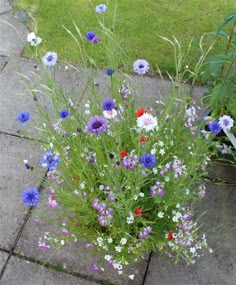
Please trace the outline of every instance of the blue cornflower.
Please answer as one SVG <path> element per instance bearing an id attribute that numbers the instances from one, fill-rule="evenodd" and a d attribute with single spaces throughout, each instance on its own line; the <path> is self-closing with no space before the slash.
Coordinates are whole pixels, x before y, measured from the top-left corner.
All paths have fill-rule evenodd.
<path id="1" fill-rule="evenodd" d="M 36 206 L 39 201 L 40 197 L 40 195 L 39 191 L 35 188 L 28 188 L 24 190 L 22 194 L 22 199 L 23 203 L 27 206 Z"/>
<path id="2" fill-rule="evenodd" d="M 112 76 L 114 72 L 114 69 L 110 68 L 108 68 L 106 69 L 106 73 L 108 76 Z"/>
<path id="3" fill-rule="evenodd" d="M 133 71 L 138 74 L 141 75 L 142 75 L 148 72 L 149 68 L 149 64 L 146 60 L 142 59 L 140 59 L 136 60 L 133 64 Z"/>
<path id="4" fill-rule="evenodd" d="M 104 4 L 99 4 L 101 5 L 97 5 L 96 8 L 96 12 L 102 14 L 100 13 L 105 13 L 107 9 L 107 6 Z"/>
<path id="5" fill-rule="evenodd" d="M 214 134 L 216 135 L 220 133 L 222 129 L 222 128 L 217 121 L 212 121 L 208 126 L 210 131 Z"/>
<path id="6" fill-rule="evenodd" d="M 22 122 L 20 123 L 24 123 L 27 122 L 30 118 L 30 113 L 28 112 L 20 112 L 18 115 L 18 121 Z"/>
<path id="7" fill-rule="evenodd" d="M 144 167 L 148 168 L 152 168 L 154 167 L 156 163 L 156 159 L 154 155 L 150 153 L 147 153 L 142 156 L 140 158 L 141 163 L 145 166 Z"/>
<path id="8" fill-rule="evenodd" d="M 50 151 L 46 151 L 48 152 L 44 153 L 40 159 L 40 162 L 41 166 L 42 166 L 46 168 L 51 169 L 56 167 L 60 161 L 60 157 L 59 154 L 54 154 Z"/>
<path id="9" fill-rule="evenodd" d="M 65 108 L 64 110 L 62 110 L 59 114 L 62 119 L 66 118 L 69 114 L 69 110 L 68 112 Z"/>
<path id="10" fill-rule="evenodd" d="M 102 109 L 105 111 L 110 111 L 114 109 L 115 109 L 115 101 L 114 103 L 113 99 L 104 99 L 102 103 Z"/>
<path id="11" fill-rule="evenodd" d="M 54 66 L 56 64 L 58 57 L 56 52 L 47 52 L 42 59 L 44 64 L 49 67 Z"/>
<path id="12" fill-rule="evenodd" d="M 90 32 L 92 31 L 86 33 L 86 38 L 89 42 L 90 41 L 96 36 L 96 32 Z"/>

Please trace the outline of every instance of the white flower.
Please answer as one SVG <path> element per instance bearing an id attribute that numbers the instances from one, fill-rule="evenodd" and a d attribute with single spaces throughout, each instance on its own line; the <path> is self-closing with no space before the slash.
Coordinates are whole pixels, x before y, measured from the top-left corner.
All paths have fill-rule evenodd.
<path id="1" fill-rule="evenodd" d="M 108 243 L 112 243 L 113 241 L 113 239 L 112 238 L 108 238 L 107 241 Z"/>
<path id="2" fill-rule="evenodd" d="M 139 195 L 140 197 L 144 197 L 145 196 L 143 192 L 140 192 Z"/>
<path id="3" fill-rule="evenodd" d="M 35 46 L 39 45 L 42 41 L 42 40 L 39 36 L 38 38 L 34 32 L 32 32 L 28 34 L 27 37 L 27 42 L 28 42 L 32 45 L 30 46 Z"/>
<path id="4" fill-rule="evenodd" d="M 138 195 L 134 195 L 133 199 L 136 200 L 138 199 Z"/>
<path id="5" fill-rule="evenodd" d="M 112 259 L 112 255 L 107 254 L 107 255 L 104 256 L 104 258 L 106 261 L 110 261 Z"/>
<path id="6" fill-rule="evenodd" d="M 123 246 L 124 245 L 127 243 L 127 239 L 125 238 L 121 238 L 120 242 Z"/>
<path id="7" fill-rule="evenodd" d="M 28 34 L 27 37 L 27 42 L 31 42 L 31 41 L 36 39 L 36 36 L 34 32 L 32 32 Z"/>
<path id="8" fill-rule="evenodd" d="M 157 120 L 155 116 L 154 118 L 151 114 L 145 113 L 143 115 L 137 118 L 137 125 L 139 129 L 145 129 L 147 131 L 153 130 L 157 128 Z"/>
<path id="9" fill-rule="evenodd" d="M 114 109 L 110 110 L 104 110 L 103 112 L 103 116 L 108 119 L 112 119 L 116 117 L 117 115 L 117 111 Z"/>
<path id="10" fill-rule="evenodd" d="M 121 270 L 119 271 L 118 272 L 119 275 L 123 274 L 123 271 Z"/>
<path id="11" fill-rule="evenodd" d="M 118 245 L 119 246 L 115 246 L 115 250 L 118 252 L 121 252 L 122 248 L 122 247 Z"/>
<path id="12" fill-rule="evenodd" d="M 61 245 L 64 245 L 65 243 L 65 241 L 63 240 L 61 240 Z"/>
<path id="13" fill-rule="evenodd" d="M 195 253 L 196 251 L 195 247 L 191 247 L 190 250 L 191 253 Z"/>
<path id="14" fill-rule="evenodd" d="M 84 181 L 80 183 L 80 189 L 85 189 L 85 182 Z"/>
<path id="15" fill-rule="evenodd" d="M 165 154 L 165 150 L 164 149 L 160 149 L 159 154 L 164 155 Z"/>
<path id="16" fill-rule="evenodd" d="M 159 218 L 163 218 L 164 216 L 164 212 L 160 212 L 162 211 L 158 212 L 158 214 L 157 214 Z"/>
<path id="17" fill-rule="evenodd" d="M 132 224 L 134 221 L 134 217 L 132 213 L 133 212 L 130 212 L 130 216 L 126 218 L 127 224 Z"/>
<path id="18" fill-rule="evenodd" d="M 157 150 L 154 148 L 152 149 L 151 150 L 151 154 L 155 155 L 155 154 Z"/>
<path id="19" fill-rule="evenodd" d="M 229 130 L 233 127 L 234 121 L 230 116 L 226 115 L 222 116 L 219 119 L 219 123 L 220 127 L 224 130 Z"/>
<path id="20" fill-rule="evenodd" d="M 134 280 L 134 276 L 135 278 L 134 274 L 132 274 L 128 276 L 131 280 Z"/>
<path id="21" fill-rule="evenodd" d="M 164 145 L 163 141 L 159 141 L 158 145 L 159 143 L 159 146 L 163 147 Z"/>

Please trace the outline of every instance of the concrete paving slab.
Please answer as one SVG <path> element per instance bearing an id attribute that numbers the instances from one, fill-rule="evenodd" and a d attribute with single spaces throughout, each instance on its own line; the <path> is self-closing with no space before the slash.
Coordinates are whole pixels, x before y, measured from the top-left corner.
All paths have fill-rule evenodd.
<path id="1" fill-rule="evenodd" d="M 2 14 L 0 18 L 0 53 L 1 55 L 5 55 L 12 56 L 17 54 L 18 56 L 22 51 L 24 46 L 25 46 L 27 34 L 29 33 L 25 25 L 24 25 L 15 19 L 12 15 L 12 13 L 5 13 L 7 14 Z"/>
<path id="2" fill-rule="evenodd" d="M 87 280 L 74 276 L 53 270 L 53 269 L 46 268 L 40 265 L 12 256 L 10 259 L 6 269 L 2 277 L 1 284 L 4 285 L 94 285 L 98 284 L 98 283 Z"/>
<path id="3" fill-rule="evenodd" d="M 45 221 L 42 217 L 42 212 L 44 218 L 54 220 L 58 223 L 63 223 L 62 218 L 59 218 L 59 214 L 56 213 L 57 209 L 51 209 L 45 205 L 48 191 L 44 189 L 45 197 L 45 202 L 41 200 L 38 210 L 32 215 L 27 224 L 16 247 L 15 252 L 28 257 L 44 262 L 46 261 L 54 265 L 64 266 L 68 270 L 89 276 L 93 276 L 99 280 L 108 281 L 115 285 L 128 285 L 130 284 L 141 285 L 142 283 L 146 268 L 147 263 L 147 259 L 142 261 L 134 267 L 129 269 L 129 273 L 120 275 L 110 266 L 104 265 L 105 272 L 100 271 L 95 273 L 91 271 L 91 267 L 92 263 L 98 263 L 99 255 L 94 251 L 84 248 L 84 241 L 80 240 L 67 244 L 61 248 L 57 248 L 55 247 L 50 250 L 43 250 L 38 247 L 38 238 L 43 236 L 45 232 L 49 232 L 51 236 L 57 237 L 61 236 L 61 232 L 53 224 L 47 223 Z M 135 278 L 134 281 L 128 278 L 128 274 L 135 274 Z M 40 223 L 35 224 L 35 220 L 39 218 Z"/>
<path id="4" fill-rule="evenodd" d="M 20 81 L 20 76 L 18 72 L 25 75 L 29 80 L 30 84 L 39 90 L 42 90 L 39 80 L 33 75 L 35 61 L 21 58 L 17 60 L 11 60 L 0 74 L 0 79 L 1 83 L 0 88 L 0 99 L 1 103 L 0 107 L 0 111 L 2 115 L 0 121 L 0 131 L 3 131 L 15 134 L 19 132 L 23 134 L 29 123 L 23 125 L 16 122 L 17 114 L 21 111 L 30 111 L 33 120 L 37 120 L 37 116 L 35 113 L 35 102 L 28 92 L 28 88 Z M 66 71 L 63 65 L 59 65 L 56 74 L 56 80 L 59 86 L 63 89 L 65 96 L 77 100 L 80 104 L 79 96 L 83 91 L 89 78 L 93 76 L 93 80 L 98 83 L 98 88 L 99 96 L 110 96 L 110 90 L 108 87 L 109 79 L 103 70 L 99 71 L 95 75 L 93 71 L 86 69 L 79 69 L 79 72 L 73 71 Z M 142 81 L 138 76 L 134 76 L 133 78 L 132 84 L 137 92 L 137 106 L 147 107 L 154 106 L 156 100 L 168 96 L 171 86 L 171 82 L 164 82 L 160 79 L 147 77 Z M 197 86 L 194 93 L 197 100 L 205 90 Z M 43 94 L 38 93 L 39 99 L 42 98 L 45 106 L 50 109 L 50 104 Z M 42 68 L 40 67 L 39 74 L 43 75 Z M 142 90 L 146 96 L 142 99 Z M 84 98 L 89 98 L 88 93 Z"/>
<path id="5" fill-rule="evenodd" d="M 21 194 L 24 188 L 31 187 L 37 187 L 43 176 L 40 175 L 25 169 L 23 161 L 24 159 L 28 159 L 29 163 L 36 168 L 39 168 L 38 157 L 38 150 L 32 142 L 24 140 L 14 137 L 0 134 L 0 182 L 1 180 L 0 189 L 0 193 L 1 197 L 0 202 L 0 247 L 9 250 L 11 249 L 18 232 L 23 222 L 24 214 L 27 209 L 23 205 L 21 199 Z M 38 171 L 43 174 L 43 172 Z"/>
<path id="6" fill-rule="evenodd" d="M 235 283 L 236 277 L 236 245 L 234 241 L 236 233 L 236 209 L 235 205 L 236 201 L 236 187 L 228 187 L 216 185 L 208 185 L 207 190 L 207 197 L 200 210 L 207 212 L 203 219 L 205 223 L 204 227 L 207 232 L 208 240 L 210 246 L 213 250 L 213 254 L 208 254 L 198 259 L 196 264 L 187 267 L 183 262 L 177 265 L 173 265 L 168 257 L 160 257 L 156 252 L 152 257 L 145 285 L 173 285 L 231 285 Z"/>
<path id="7" fill-rule="evenodd" d="M 12 7 L 9 2 L 8 0 L 1 0 L 0 5 L 0 14 L 10 11 L 12 8 Z"/>
<path id="8" fill-rule="evenodd" d="M 230 183 L 235 183 L 236 185 L 236 162 L 230 162 L 232 163 L 225 161 L 214 161 L 210 164 L 212 164 L 208 171 L 208 174 L 210 178 L 218 180 L 223 181 Z"/>
<path id="9" fill-rule="evenodd" d="M 1 251 L 0 252 L 0 272 L 1 272 L 4 265 L 8 257 L 8 253 Z"/>
<path id="10" fill-rule="evenodd" d="M 1 56 L 0 54 L 0 73 L 2 71 L 8 62 L 9 61 L 9 57 L 5 56 Z"/>

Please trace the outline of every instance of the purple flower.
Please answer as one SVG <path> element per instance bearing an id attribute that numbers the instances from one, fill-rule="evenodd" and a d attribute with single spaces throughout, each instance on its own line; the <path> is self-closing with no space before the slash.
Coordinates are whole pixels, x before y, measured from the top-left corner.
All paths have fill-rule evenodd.
<path id="1" fill-rule="evenodd" d="M 145 166 L 144 167 L 148 168 L 152 168 L 154 167 L 156 163 L 156 159 L 155 156 L 150 153 L 147 153 L 143 155 L 143 157 L 142 155 L 140 159 L 141 163 Z"/>
<path id="2" fill-rule="evenodd" d="M 87 124 L 87 132 L 91 134 L 99 135 L 107 131 L 107 119 L 102 116 L 93 116 L 95 117 L 91 117 Z"/>
<path id="3" fill-rule="evenodd" d="M 41 166 L 45 167 L 46 168 L 51 169 L 57 166 L 60 161 L 60 157 L 59 154 L 54 154 L 50 151 L 46 151 L 48 152 L 44 153 L 40 159 L 40 162 Z"/>
<path id="4" fill-rule="evenodd" d="M 36 206 L 40 198 L 40 194 L 36 188 L 28 188 L 24 190 L 22 194 L 22 199 L 23 203 L 27 206 Z"/>
<path id="5" fill-rule="evenodd" d="M 53 52 L 47 52 L 42 59 L 44 64 L 46 65 L 44 66 L 50 67 L 55 65 L 57 61 L 58 58 L 57 53 Z"/>
<path id="6" fill-rule="evenodd" d="M 149 64 L 146 60 L 142 59 L 140 59 L 136 60 L 133 64 L 133 71 L 138 74 L 141 75 L 142 75 L 148 72 L 149 68 Z"/>
<path id="7" fill-rule="evenodd" d="M 91 41 L 93 44 L 96 44 L 100 42 L 101 40 L 99 37 L 95 36 L 94 36 Z"/>
<path id="8" fill-rule="evenodd" d="M 59 114 L 62 119 L 66 118 L 69 114 L 69 112 L 65 109 L 63 110 L 59 113 Z"/>
<path id="9" fill-rule="evenodd" d="M 113 99 L 104 99 L 102 103 L 102 109 L 105 111 L 110 111 L 115 108 L 115 101 L 114 103 Z"/>
<path id="10" fill-rule="evenodd" d="M 104 4 L 99 4 L 101 5 L 97 5 L 96 8 L 96 12 L 101 14 L 106 12 L 107 8 L 108 7 Z"/>
<path id="11" fill-rule="evenodd" d="M 124 168 L 128 168 L 128 169 L 132 170 L 138 165 L 139 159 L 137 155 L 136 156 L 133 150 L 129 155 L 125 156 L 122 161 L 122 165 Z"/>
<path id="12" fill-rule="evenodd" d="M 91 266 L 91 270 L 94 272 L 98 272 L 99 271 L 99 267 L 94 263 L 92 263 Z"/>
<path id="13" fill-rule="evenodd" d="M 87 32 L 86 34 L 86 38 L 89 42 L 90 41 L 96 36 L 96 32 Z"/>
<path id="14" fill-rule="evenodd" d="M 112 76 L 114 72 L 114 69 L 110 68 L 108 68 L 106 69 L 106 73 L 108 76 Z"/>
<path id="15" fill-rule="evenodd" d="M 27 122 L 30 118 L 30 113 L 28 112 L 20 112 L 18 115 L 18 121 L 22 122 L 20 123 L 24 123 Z"/>
<path id="16" fill-rule="evenodd" d="M 217 121 L 212 121 L 208 126 L 210 131 L 214 134 L 216 135 L 220 133 L 222 129 L 222 128 Z"/>

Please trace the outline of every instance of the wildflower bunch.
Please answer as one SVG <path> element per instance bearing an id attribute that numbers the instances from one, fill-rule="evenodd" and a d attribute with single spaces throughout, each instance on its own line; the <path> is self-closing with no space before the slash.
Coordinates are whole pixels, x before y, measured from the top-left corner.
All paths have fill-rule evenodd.
<path id="1" fill-rule="evenodd" d="M 56 246 L 58 239 L 62 245 L 71 240 L 84 239 L 85 248 L 99 250 L 104 263 L 112 265 L 121 275 L 127 265 L 132 264 L 143 257 L 145 253 L 158 250 L 176 259 L 182 257 L 189 263 L 194 263 L 195 258 L 201 255 L 200 251 L 207 248 L 206 238 L 199 231 L 199 225 L 194 212 L 195 203 L 203 198 L 205 193 L 202 175 L 205 174 L 208 160 L 208 144 L 203 138 L 197 125 L 195 107 L 189 105 L 189 99 L 184 92 L 183 86 L 178 81 L 178 88 L 174 88 L 162 100 L 165 104 L 159 104 L 155 97 L 151 106 L 139 102 L 135 85 L 127 75 L 119 73 L 114 67 L 106 70 L 108 94 L 104 95 L 104 91 L 97 87 L 95 77 L 88 78 L 85 90 L 78 90 L 75 97 L 65 95 L 65 91 L 57 86 L 55 79 L 47 69 L 56 67 L 58 57 L 55 52 L 49 52 L 42 58 L 49 80 L 48 87 L 44 90 L 53 106 L 48 110 L 43 107 L 44 102 L 36 101 L 38 112 L 41 120 L 34 123 L 45 149 L 38 161 L 47 171 L 44 187 L 49 189 L 46 205 L 53 211 L 58 211 L 65 222 L 61 225 L 63 237 L 53 238 L 50 233 L 45 233 L 39 240 L 39 247 L 48 250 Z M 28 206 L 36 206 L 40 197 L 37 189 L 25 190 L 22 196 L 23 202 Z M 149 71 L 149 63 L 142 59 L 134 62 L 133 69 L 143 81 L 143 75 Z M 96 8 L 96 13 L 106 13 L 106 8 L 103 4 Z M 27 113 L 19 116 L 19 120 L 23 123 L 30 119 Z M 93 263 L 90 268 L 96 272 L 105 268 Z M 85 37 L 90 41 L 95 37 L 95 33 L 90 32 Z M 142 94 L 143 98 L 149 94 Z M 133 273 L 130 278 L 134 278 Z"/>

